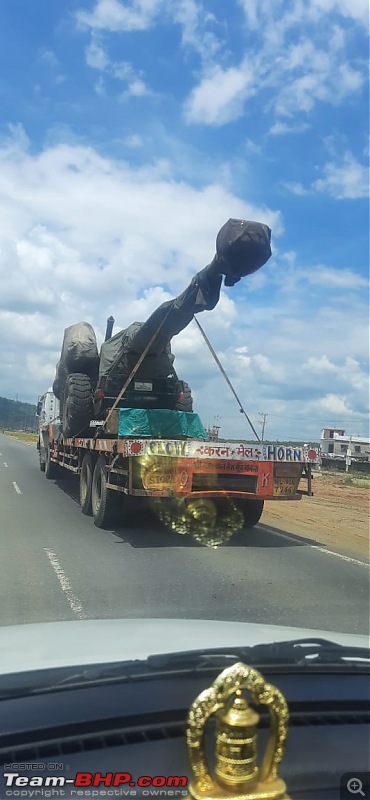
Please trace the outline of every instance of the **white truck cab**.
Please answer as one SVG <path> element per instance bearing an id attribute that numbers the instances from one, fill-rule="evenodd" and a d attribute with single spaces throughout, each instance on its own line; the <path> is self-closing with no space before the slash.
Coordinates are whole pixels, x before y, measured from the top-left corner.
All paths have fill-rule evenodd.
<path id="1" fill-rule="evenodd" d="M 37 415 L 39 418 L 39 427 L 54 421 L 59 421 L 60 409 L 60 405 L 59 401 L 55 396 L 51 386 L 43 395 L 39 397 L 37 407 Z"/>
<path id="2" fill-rule="evenodd" d="M 60 404 L 53 391 L 51 386 L 43 395 L 38 398 L 36 415 L 39 419 L 39 431 L 38 435 L 37 448 L 39 452 L 40 470 L 46 472 L 48 451 L 49 432 L 49 426 L 51 423 L 60 424 Z"/>

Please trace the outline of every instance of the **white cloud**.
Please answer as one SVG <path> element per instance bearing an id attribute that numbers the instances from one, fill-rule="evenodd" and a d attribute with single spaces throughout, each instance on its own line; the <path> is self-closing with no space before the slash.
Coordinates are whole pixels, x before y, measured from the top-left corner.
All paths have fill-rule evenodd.
<path id="1" fill-rule="evenodd" d="M 282 381 L 286 373 L 285 367 L 281 365 L 273 364 L 269 358 L 265 355 L 256 353 L 251 359 L 252 364 L 256 366 L 258 370 L 268 377 L 272 381 Z"/>
<path id="2" fill-rule="evenodd" d="M 347 398 L 343 396 L 328 393 L 316 402 L 316 408 L 320 409 L 327 413 L 335 415 L 340 415 L 340 417 L 353 415 L 353 410 L 350 405 Z"/>
<path id="3" fill-rule="evenodd" d="M 271 134 L 297 133 L 306 129 L 307 121 L 301 119 L 295 126 L 286 124 L 280 117 L 291 118 L 309 114 L 318 102 L 337 105 L 361 90 L 366 80 L 364 64 L 347 56 L 347 45 L 351 40 L 352 29 L 360 20 L 359 3 L 355 13 L 351 12 L 350 2 L 303 2 L 296 0 L 289 4 L 282 0 L 239 0 L 246 19 L 246 40 L 245 53 L 236 64 L 229 53 L 228 66 L 223 56 L 222 63 L 207 64 L 200 76 L 199 83 L 191 92 L 185 105 L 187 122 L 215 125 L 225 124 L 239 118 L 250 96 L 259 93 L 266 112 L 276 112 L 278 118 L 269 130 Z M 223 76 L 229 77 L 230 89 L 225 91 Z"/>
<path id="4" fill-rule="evenodd" d="M 43 49 L 40 53 L 41 59 L 49 66 L 53 69 L 59 69 L 60 63 L 54 51 L 50 49 Z"/>
<path id="5" fill-rule="evenodd" d="M 304 196 L 317 192 L 324 193 L 339 200 L 348 199 L 358 199 L 368 197 L 369 193 L 369 174 L 368 167 L 357 159 L 352 153 L 347 151 L 343 156 L 341 160 L 331 161 L 325 164 L 319 169 L 323 176 L 314 181 L 309 187 L 305 187 L 301 182 L 283 182 L 282 185 L 290 192 L 298 196 Z M 328 145 L 335 148 L 329 141 Z M 319 170 L 318 165 L 315 169 Z"/>
<path id="6" fill-rule="evenodd" d="M 103 71 L 109 66 L 110 60 L 107 54 L 102 46 L 98 42 L 95 37 L 92 37 L 90 44 L 86 47 L 85 52 L 86 63 L 92 68 L 98 70 Z"/>
<path id="7" fill-rule="evenodd" d="M 256 143 L 256 142 L 249 138 L 247 138 L 245 142 L 245 145 L 248 152 L 253 155 L 262 155 L 263 151 L 263 149 L 261 145 Z"/>
<path id="8" fill-rule="evenodd" d="M 317 102 L 325 102 L 334 105 L 338 105 L 349 96 L 360 90 L 364 82 L 364 74 L 344 61 L 343 51 L 338 50 L 337 41 L 338 37 L 336 33 L 321 49 L 317 44 L 306 38 L 302 39 L 298 44 L 289 47 L 286 55 L 278 59 L 278 65 L 277 74 L 282 82 L 284 74 L 291 77 L 285 81 L 285 87 L 278 90 L 275 107 L 278 114 L 290 117 L 297 115 L 297 111 L 309 113 Z"/>
<path id="9" fill-rule="evenodd" d="M 269 132 L 270 135 L 277 136 L 289 134 L 296 134 L 301 133 L 307 131 L 310 127 L 309 123 L 305 123 L 289 124 L 286 122 L 279 120 L 273 124 L 270 129 Z"/>
<path id="10" fill-rule="evenodd" d="M 302 370 L 314 374 L 312 375 L 334 376 L 342 385 L 346 384 L 351 386 L 356 390 L 360 392 L 366 392 L 369 385 L 368 375 L 359 361 L 349 356 L 339 363 L 336 363 L 325 355 L 318 356 L 311 356 L 302 366 Z"/>
<path id="11" fill-rule="evenodd" d="M 294 194 L 298 196 L 304 196 L 310 193 L 310 190 L 304 187 L 302 183 L 297 181 L 298 182 L 283 182 L 282 185 L 283 186 L 289 191 Z"/>
<path id="12" fill-rule="evenodd" d="M 167 13 L 173 16 L 173 21 L 181 26 L 182 32 L 182 43 L 198 52 L 205 61 L 210 60 L 219 50 L 221 44 L 213 31 L 208 30 L 207 26 L 211 23 L 216 22 L 216 18 L 211 14 L 205 11 L 202 3 L 197 0 L 178 0 L 174 3 L 170 0 L 167 6 Z"/>
<path id="13" fill-rule="evenodd" d="M 369 177 L 367 167 L 359 162 L 352 153 L 346 152 L 343 158 L 342 163 L 330 162 L 326 164 L 323 170 L 324 177 L 317 180 L 313 183 L 313 187 L 316 191 L 325 192 L 338 199 L 355 199 L 368 196 L 369 192 Z"/>
<path id="14" fill-rule="evenodd" d="M 302 370 L 307 370 L 311 372 L 318 373 L 323 373 L 327 374 L 332 373 L 336 373 L 338 369 L 334 363 L 330 361 L 326 355 L 323 355 L 318 357 L 314 356 L 310 356 L 307 361 L 307 362 L 302 365 Z"/>
<path id="15" fill-rule="evenodd" d="M 144 82 L 140 78 L 136 78 L 130 82 L 128 87 L 128 91 L 129 95 L 134 96 L 143 96 L 148 94 L 148 90 Z"/>
<path id="16" fill-rule="evenodd" d="M 103 96 L 106 92 L 105 82 L 102 75 L 100 75 L 98 79 L 94 84 L 94 88 L 97 94 Z"/>
<path id="17" fill-rule="evenodd" d="M 368 22 L 368 3 L 364 0 L 311 0 L 312 7 L 317 9 L 318 13 L 335 11 L 344 16 L 360 23 L 367 28 Z"/>
<path id="18" fill-rule="evenodd" d="M 367 29 L 368 21 L 368 5 L 366 0 L 307 0 L 303 2 L 299 0 L 294 0 L 288 5 L 285 0 L 238 0 L 239 4 L 244 11 L 248 27 L 255 31 L 264 22 L 268 27 L 268 33 L 271 37 L 278 27 L 278 35 L 306 22 L 318 23 L 334 12 L 346 20 L 351 20 L 362 25 Z"/>
<path id="19" fill-rule="evenodd" d="M 132 64 L 124 61 L 120 62 L 112 61 L 94 33 L 93 33 L 89 44 L 85 50 L 85 59 L 88 66 L 101 72 L 110 78 L 122 82 L 127 85 L 124 92 L 120 94 L 121 99 L 126 99 L 131 96 L 143 96 L 151 93 L 146 85 L 141 72 L 136 71 Z M 101 95 L 105 94 L 106 89 L 106 85 L 101 75 L 95 85 L 95 91 Z"/>
<path id="20" fill-rule="evenodd" d="M 358 0 L 320 0 L 293 0 L 289 5 L 283 0 L 239 0 L 239 4 L 244 11 L 247 33 L 245 53 L 235 61 L 226 39 L 221 36 L 225 31 L 221 19 L 208 11 L 207 4 L 198 0 L 126 0 L 96 0 L 91 11 L 81 10 L 76 14 L 79 24 L 95 32 L 104 31 L 118 32 L 145 31 L 164 21 L 181 27 L 183 45 L 192 49 L 201 57 L 202 64 L 197 85 L 193 87 L 184 105 L 185 117 L 189 124 L 224 125 L 236 119 L 242 114 L 249 99 L 257 93 L 261 94 L 264 111 L 278 115 L 270 130 L 271 136 L 303 132 L 308 124 L 305 119 L 289 125 L 282 117 L 290 119 L 299 115 L 308 116 L 318 102 L 338 105 L 363 87 L 366 79 L 364 64 L 347 56 L 347 43 L 351 41 L 352 28 L 363 21 L 365 4 Z M 141 77 L 131 85 L 131 94 L 145 94 Z M 90 57 L 95 66 L 104 55 L 93 51 Z"/>
<path id="21" fill-rule="evenodd" d="M 77 19 L 80 25 L 92 28 L 113 31 L 126 31 L 145 30 L 150 27 L 164 0 L 133 0 L 124 4 L 116 0 L 97 0 L 91 12 L 81 10 L 77 12 Z"/>
<path id="22" fill-rule="evenodd" d="M 144 142 L 143 137 L 138 134 L 132 134 L 128 136 L 124 139 L 124 143 L 127 147 L 135 149 L 143 146 Z"/>
<path id="23" fill-rule="evenodd" d="M 185 115 L 187 122 L 216 125 L 222 125 L 240 116 L 243 112 L 244 102 L 246 98 L 254 93 L 252 73 L 246 63 L 238 67 L 233 67 L 226 69 L 217 66 L 207 72 L 198 86 L 194 88 L 189 97 L 185 107 Z"/>
<path id="24" fill-rule="evenodd" d="M 165 17 L 181 27 L 182 35 L 182 42 L 185 47 L 191 47 L 207 60 L 218 51 L 220 44 L 214 32 L 210 29 L 217 21 L 214 15 L 205 10 L 200 0 L 146 0 L 127 0 L 123 2 L 116 0 L 96 0 L 91 12 L 81 10 L 77 12 L 77 21 L 80 26 L 102 31 L 121 32 L 141 31 L 148 30 Z"/>
<path id="25" fill-rule="evenodd" d="M 49 73 L 53 80 L 55 84 L 59 85 L 65 82 L 65 77 L 62 73 L 60 68 L 61 68 L 60 62 L 55 53 L 52 49 L 44 48 L 39 51 L 39 57 L 43 63 L 48 67 Z"/>
<path id="26" fill-rule="evenodd" d="M 357 289 L 368 286 L 368 280 L 357 273 L 350 269 L 337 269 L 324 266 L 319 266 L 308 270 L 301 270 L 301 277 L 305 277 L 308 282 L 315 285 L 319 285 L 341 289 Z"/>

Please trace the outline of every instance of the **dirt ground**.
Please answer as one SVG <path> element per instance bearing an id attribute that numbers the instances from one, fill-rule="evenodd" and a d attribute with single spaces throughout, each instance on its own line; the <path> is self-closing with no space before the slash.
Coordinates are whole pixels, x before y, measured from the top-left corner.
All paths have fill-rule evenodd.
<path id="1" fill-rule="evenodd" d="M 369 492 L 370 482 L 364 475 L 361 479 L 351 475 L 315 473 L 313 483 L 314 497 L 303 496 L 299 502 L 266 501 L 261 522 L 314 540 L 332 549 L 346 550 L 363 555 L 369 556 Z"/>

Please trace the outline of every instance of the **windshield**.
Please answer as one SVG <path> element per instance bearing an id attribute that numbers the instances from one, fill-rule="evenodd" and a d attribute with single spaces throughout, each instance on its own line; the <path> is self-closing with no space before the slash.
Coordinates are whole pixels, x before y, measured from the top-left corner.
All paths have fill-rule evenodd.
<path id="1" fill-rule="evenodd" d="M 271 0 L 66 0 L 62 4 L 3 0 L 1 9 L 0 144 L 0 651 L 0 672 L 20 670 L 20 652 L 29 670 L 147 659 L 152 655 L 239 648 L 293 640 L 323 640 L 350 648 L 365 646 L 368 633 L 369 575 L 368 529 L 370 444 L 368 424 L 368 157 L 367 12 L 366 3 Z M 104 658 L 93 652 L 93 640 L 105 626 Z M 329 645 L 324 662 L 338 661 L 338 651 Z M 308 670 L 316 658 L 294 661 Z M 30 627 L 61 622 L 63 629 Z M 162 620 L 155 633 L 147 624 Z"/>

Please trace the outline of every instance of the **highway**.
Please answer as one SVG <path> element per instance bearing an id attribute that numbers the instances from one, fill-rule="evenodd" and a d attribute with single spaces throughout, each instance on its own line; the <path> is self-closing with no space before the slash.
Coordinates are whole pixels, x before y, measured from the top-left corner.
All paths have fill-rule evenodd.
<path id="1" fill-rule="evenodd" d="M 284 625 L 356 633 L 368 633 L 369 572 L 364 557 L 350 554 L 325 552 L 325 548 L 315 549 L 315 542 L 270 528 L 262 524 L 236 538 L 231 545 L 213 550 L 162 528 L 149 517 L 136 520 L 111 532 L 97 529 L 90 518 L 82 515 L 77 501 L 78 481 L 73 475 L 60 482 L 48 481 L 39 469 L 36 447 L 0 435 L 0 625 L 79 619 L 159 617 L 231 620 Z"/>

